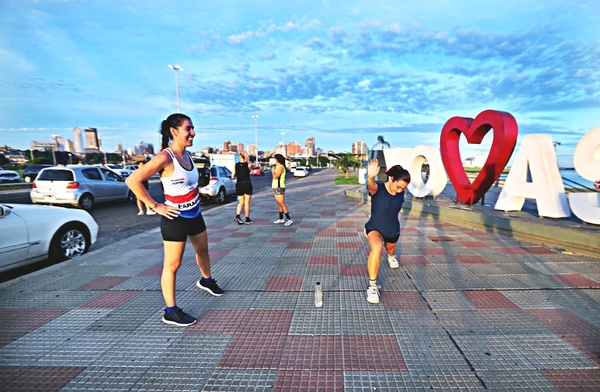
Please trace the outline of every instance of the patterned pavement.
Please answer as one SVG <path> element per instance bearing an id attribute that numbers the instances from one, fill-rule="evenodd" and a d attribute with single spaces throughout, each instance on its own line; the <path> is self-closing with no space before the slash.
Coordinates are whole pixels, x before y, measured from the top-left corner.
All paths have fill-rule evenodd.
<path id="1" fill-rule="evenodd" d="M 120 241 L 111 247 L 93 251 L 78 259 L 0 284 L 0 390 L 5 391 L 491 391 L 600 391 L 600 257 L 561 253 L 556 249 L 521 241 L 486 230 L 467 229 L 444 222 L 443 217 L 410 215 L 407 210 L 400 213 L 402 232 L 396 254 L 402 267 L 392 271 L 383 260 L 379 277 L 383 300 L 376 306 L 365 301 L 367 245 L 363 230 L 370 207 L 344 195 L 347 188 L 333 185 L 334 170 L 324 170 L 289 183 L 286 198 L 294 223 L 290 228 L 271 223 L 278 215 L 270 189 L 257 189 L 252 201 L 254 225 L 238 225 L 234 222 L 235 202 L 205 212 L 214 276 L 227 294 L 216 298 L 194 286 L 199 275 L 189 243 L 178 276 L 178 305 L 198 319 L 198 323 L 185 329 L 162 324 L 163 305 L 159 282 L 163 252 L 159 229 Z M 318 280 L 324 288 L 323 308 L 314 308 L 313 289 Z"/>

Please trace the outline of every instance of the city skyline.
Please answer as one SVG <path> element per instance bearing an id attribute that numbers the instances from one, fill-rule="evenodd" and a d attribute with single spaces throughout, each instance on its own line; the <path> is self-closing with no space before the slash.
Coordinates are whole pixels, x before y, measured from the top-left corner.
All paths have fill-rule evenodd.
<path id="1" fill-rule="evenodd" d="M 0 7 L 3 24 L 0 40 L 0 144 L 27 150 L 30 140 L 50 140 L 53 133 L 65 137 L 74 127 L 98 129 L 108 152 L 120 144 L 129 149 L 142 139 L 159 147 L 159 123 L 179 107 L 192 118 L 198 134 L 193 149 L 219 145 L 225 137 L 247 145 L 257 143 L 260 149 L 277 145 L 283 133 L 287 139 L 301 141 L 313 134 L 322 150 L 351 151 L 353 141 L 363 140 L 369 149 L 381 134 L 391 147 L 438 146 L 442 126 L 451 116 L 475 117 L 486 108 L 512 113 L 519 125 L 518 147 L 525 134 L 548 134 L 559 144 L 556 151 L 561 166 L 571 166 L 574 147 L 584 134 L 599 126 L 600 88 L 599 7 L 591 0 L 545 2 L 508 0 L 402 3 L 390 0 L 375 2 L 356 0 L 340 4 L 325 0 L 290 1 L 284 8 L 269 0 L 250 5 L 236 0 L 224 4 L 200 3 L 188 1 L 139 3 L 102 0 L 56 2 L 43 0 L 34 2 L 4 2 Z M 464 144 L 460 152 L 471 156 L 487 147 Z"/>

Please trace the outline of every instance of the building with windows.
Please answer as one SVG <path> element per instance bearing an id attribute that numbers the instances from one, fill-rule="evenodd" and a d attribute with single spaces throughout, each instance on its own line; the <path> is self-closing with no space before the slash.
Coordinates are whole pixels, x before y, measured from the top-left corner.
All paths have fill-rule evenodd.
<path id="1" fill-rule="evenodd" d="M 98 136 L 97 128 L 87 128 L 84 130 L 85 140 L 85 153 L 98 153 L 100 150 L 100 140 Z"/>
<path id="2" fill-rule="evenodd" d="M 314 156 L 315 154 L 316 145 L 315 143 L 315 139 L 314 137 L 310 137 L 306 139 L 306 154 L 310 157 Z"/>
<path id="3" fill-rule="evenodd" d="M 352 150 L 351 150 L 353 155 L 357 155 L 366 156 L 368 152 L 367 151 L 367 147 L 366 143 L 359 140 L 352 143 Z"/>
<path id="4" fill-rule="evenodd" d="M 80 128 L 76 127 L 73 128 L 74 147 L 74 151 L 71 151 L 77 153 L 82 153 L 84 150 L 83 146 L 82 133 Z"/>

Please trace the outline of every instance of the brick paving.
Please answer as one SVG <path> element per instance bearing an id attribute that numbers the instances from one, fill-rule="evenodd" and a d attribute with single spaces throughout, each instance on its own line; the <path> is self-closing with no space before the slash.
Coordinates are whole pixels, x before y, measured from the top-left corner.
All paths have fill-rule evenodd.
<path id="1" fill-rule="evenodd" d="M 567 254 L 558 249 L 518 240 L 492 230 L 465 228 L 445 222 L 442 215 L 400 213 L 402 231 L 397 252 L 400 268 L 392 271 L 382 259 L 379 281 L 383 300 L 376 306 L 365 301 L 367 247 L 363 227 L 369 215 L 369 206 L 345 195 L 346 188 L 333 185 L 334 170 L 323 170 L 289 183 L 286 198 L 294 223 L 290 228 L 271 223 L 278 215 L 270 189 L 257 189 L 252 201 L 252 225 L 238 225 L 234 222 L 235 202 L 205 212 L 214 276 L 227 293 L 217 298 L 194 286 L 199 275 L 189 243 L 178 276 L 178 305 L 198 319 L 198 324 L 184 328 L 162 324 L 163 305 L 159 281 L 163 252 L 159 229 L 129 238 L 71 261 L 0 284 L 0 391 L 422 391 L 426 390 L 495 391 L 600 391 L 600 255 Z M 318 280 L 323 288 L 323 308 L 313 307 L 313 287 Z"/>

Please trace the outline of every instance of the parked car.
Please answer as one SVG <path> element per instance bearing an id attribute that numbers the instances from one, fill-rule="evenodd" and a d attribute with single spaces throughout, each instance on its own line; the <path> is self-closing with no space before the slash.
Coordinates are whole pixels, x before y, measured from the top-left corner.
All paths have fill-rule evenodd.
<path id="1" fill-rule="evenodd" d="M 18 172 L 11 170 L 6 170 L 1 167 L 0 168 L 0 183 L 5 183 L 20 182 L 21 178 Z"/>
<path id="2" fill-rule="evenodd" d="M 87 252 L 91 245 L 96 241 L 99 226 L 88 212 L 79 210 L 67 209 L 60 207 L 39 206 L 22 204 L 0 204 L 0 273 L 4 271 L 46 259 L 53 261 L 60 261 L 77 257 Z"/>
<path id="3" fill-rule="evenodd" d="M 138 168 L 138 165 L 127 165 L 123 168 L 130 171 L 131 172 L 132 172 Z"/>
<path id="4" fill-rule="evenodd" d="M 208 184 L 202 186 L 200 181 L 199 183 L 200 193 L 202 198 L 211 199 L 220 204 L 225 202 L 227 195 L 235 195 L 236 189 L 235 191 L 237 180 L 232 179 L 232 173 L 227 167 L 214 165 L 215 166 L 210 167 L 210 176 L 208 179 Z M 204 174 L 208 171 L 204 170 Z"/>
<path id="5" fill-rule="evenodd" d="M 264 170 L 260 167 L 257 166 L 252 169 L 251 168 L 250 175 L 255 176 L 264 176 L 265 174 Z"/>
<path id="6" fill-rule="evenodd" d="M 103 167 L 107 168 L 122 176 L 123 178 L 127 178 L 130 174 L 131 175 L 132 171 L 126 168 L 120 168 L 122 167 L 116 164 L 96 164 L 93 166 Z"/>
<path id="7" fill-rule="evenodd" d="M 35 165 L 31 165 L 26 167 L 23 172 L 22 175 L 24 181 L 27 182 L 33 182 L 41 170 L 47 167 L 51 167 L 55 165 L 49 164 L 37 164 Z"/>
<path id="8" fill-rule="evenodd" d="M 296 177 L 306 177 L 309 175 L 309 171 L 305 168 L 307 167 L 300 166 L 297 166 L 297 167 L 293 169 L 293 176 Z"/>
<path id="9" fill-rule="evenodd" d="M 133 194 L 125 183 L 123 177 L 109 169 L 95 166 L 87 166 L 70 165 L 66 166 L 57 166 L 43 169 L 38 175 L 32 186 L 30 193 L 31 200 L 34 204 L 67 205 L 77 206 L 86 210 L 91 210 L 96 203 L 110 201 L 125 201 L 134 199 Z"/>

